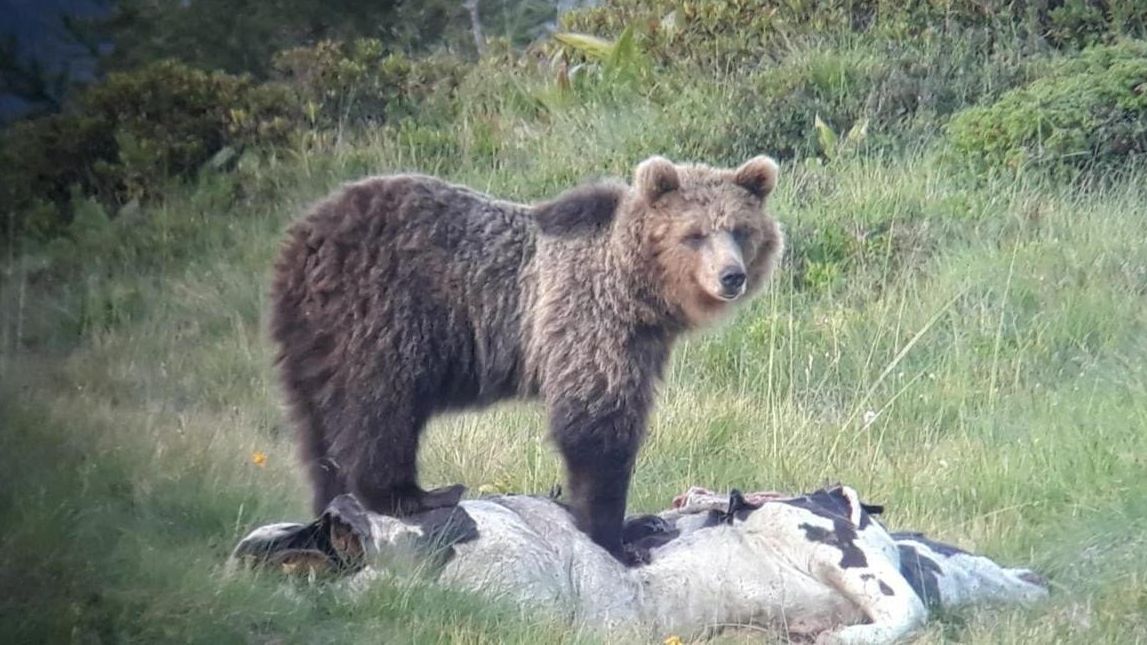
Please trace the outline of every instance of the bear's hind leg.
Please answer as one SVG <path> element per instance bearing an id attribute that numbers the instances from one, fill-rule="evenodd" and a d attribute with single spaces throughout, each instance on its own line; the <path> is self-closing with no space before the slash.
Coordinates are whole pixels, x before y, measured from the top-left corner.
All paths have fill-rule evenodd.
<path id="1" fill-rule="evenodd" d="M 312 508 L 315 515 L 321 515 L 333 499 L 349 491 L 339 471 L 337 464 L 327 456 L 322 457 L 310 459 L 306 465 L 313 490 L 313 497 Z"/>
<path id="2" fill-rule="evenodd" d="M 295 400 L 292 409 L 299 427 L 299 443 L 301 461 L 306 470 L 312 489 L 312 511 L 317 516 L 322 514 L 334 498 L 349 491 L 338 462 L 331 457 L 325 428 L 320 415 L 303 393 L 298 393 L 301 388 L 295 388 Z"/>

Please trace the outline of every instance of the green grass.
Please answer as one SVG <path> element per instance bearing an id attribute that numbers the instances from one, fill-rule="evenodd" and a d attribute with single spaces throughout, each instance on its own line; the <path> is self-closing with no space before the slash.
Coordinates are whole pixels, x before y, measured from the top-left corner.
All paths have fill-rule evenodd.
<path id="1" fill-rule="evenodd" d="M 1147 311 L 1147 185 L 1141 168 L 1082 187 L 1029 177 L 1014 182 L 974 180 L 942 149 L 927 144 L 916 149 L 818 164 L 786 163 L 772 209 L 788 230 L 793 252 L 771 290 L 719 328 L 689 340 L 674 357 L 635 479 L 632 510 L 658 510 L 688 485 L 802 490 L 839 479 L 887 507 L 886 524 L 916 529 L 1017 565 L 1030 563 L 1054 581 L 1053 599 L 1033 609 L 1002 609 L 949 616 L 929 627 L 922 642 L 1131 642 L 1147 639 Z M 447 132 L 414 121 L 352 142 L 316 141 L 313 149 L 243 163 L 234 175 L 205 175 L 193 186 L 173 186 L 163 201 L 111 222 L 93 208 L 82 242 L 10 254 L 0 299 L 0 587 L 0 631 L 13 642 L 226 641 L 261 642 L 573 642 L 601 640 L 542 617 L 412 583 L 386 585 L 359 599 L 327 585 L 285 584 L 273 576 L 226 575 L 221 563 L 237 539 L 261 522 L 306 518 L 307 495 L 274 383 L 264 317 L 268 269 L 284 223 L 344 179 L 406 168 L 438 173 L 508 198 L 536 199 L 587 176 L 624 173 L 649 153 L 689 158 L 703 133 L 682 137 L 680 123 L 702 123 L 709 109 L 696 91 L 667 106 L 609 101 L 553 103 L 542 118 L 512 100 L 475 106 Z M 542 492 L 560 480 L 560 464 L 545 438 L 544 419 L 536 405 L 518 404 L 435 421 L 422 451 L 425 483 Z M 263 468 L 251 463 L 256 450 L 269 455 Z"/>

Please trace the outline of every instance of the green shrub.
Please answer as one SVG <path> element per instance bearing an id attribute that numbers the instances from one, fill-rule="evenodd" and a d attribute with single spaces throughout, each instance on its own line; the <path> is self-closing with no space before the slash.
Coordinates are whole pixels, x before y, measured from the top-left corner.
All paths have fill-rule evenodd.
<path id="1" fill-rule="evenodd" d="M 445 55 L 437 55 L 415 60 L 400 53 L 389 53 L 381 41 L 373 39 L 360 39 L 348 43 L 325 41 L 309 47 L 300 47 L 282 51 L 275 56 L 273 66 L 278 74 L 289 86 L 305 109 L 311 125 L 317 127 L 329 127 L 346 124 L 354 125 L 379 124 L 416 110 L 432 97 L 439 100 L 449 99 L 464 75 L 465 67 L 461 61 Z"/>
<path id="2" fill-rule="evenodd" d="M 803 39 L 817 39 L 840 33 L 861 33 L 902 39 L 932 33 L 962 33 L 972 30 L 990 34 L 993 41 L 1020 38 L 1061 47 L 1075 47 L 1114 40 L 1123 35 L 1139 36 L 1147 34 L 1147 3 L 1106 0 L 1051 0 L 1035 3 L 1006 0 L 827 0 L 606 0 L 595 7 L 567 13 L 563 18 L 563 29 L 614 38 L 629 26 L 636 29 L 643 45 L 659 62 L 692 62 L 726 69 L 731 64 L 756 64 Z"/>
<path id="3" fill-rule="evenodd" d="M 687 62 L 709 66 L 725 67 L 733 63 L 752 62 L 768 54 L 797 34 L 847 30 L 851 22 L 851 3 L 828 4 L 802 1 L 773 3 L 756 0 L 608 0 L 595 7 L 571 12 L 563 16 L 562 25 L 565 30 L 616 38 L 627 28 L 635 29 L 644 50 L 660 62 Z M 856 2 L 856 11 L 862 11 L 870 2 Z"/>
<path id="4" fill-rule="evenodd" d="M 31 234 L 46 239 L 66 232 L 73 215 L 72 191 L 95 198 L 113 214 L 124 204 L 153 196 L 166 180 L 191 176 L 206 164 L 222 168 L 234 161 L 245 146 L 269 147 L 286 144 L 302 127 L 321 130 L 343 125 L 368 126 L 422 111 L 431 104 L 453 108 L 451 98 L 467 67 L 447 55 L 415 60 L 400 54 L 385 54 L 379 40 L 359 40 L 349 44 L 326 43 L 282 52 L 274 61 L 281 80 L 259 83 L 247 76 L 202 71 L 174 61 L 157 62 L 129 72 L 114 73 L 83 91 L 64 113 L 15 124 L 0 136 L 0 194 L 8 214 L 2 234 Z"/>
<path id="5" fill-rule="evenodd" d="M 949 125 L 948 134 L 955 148 L 987 167 L 1015 169 L 1026 167 L 1077 167 L 1094 163 L 1105 164 L 1147 151 L 1147 43 L 1132 41 L 1113 46 L 1101 46 L 1087 49 L 1078 57 L 1057 62 L 1045 77 L 1007 93 L 990 105 L 970 108 L 957 115 Z"/>
<path id="6" fill-rule="evenodd" d="M 763 150 L 782 158 L 825 155 L 815 124 L 818 117 L 834 132 L 846 133 L 857 127 L 867 130 L 862 147 L 900 145 L 933 136 L 950 115 L 977 101 L 997 96 L 1004 90 L 1027 80 L 1032 62 L 1012 53 L 990 53 L 976 38 L 899 43 L 890 41 L 823 49 L 804 49 L 792 53 L 781 62 L 729 80 L 728 95 L 720 99 L 726 110 L 704 113 L 719 117 L 702 131 L 706 156 L 734 159 Z"/>
<path id="7" fill-rule="evenodd" d="M 106 171 L 110 161 L 116 158 L 116 143 L 113 130 L 103 118 L 79 114 L 58 114 L 13 124 L 4 132 L 0 146 L 0 185 L 4 206 L 10 217 L 3 231 L 18 234 L 26 233 L 46 237 L 56 233 L 62 224 L 61 209 L 69 202 L 71 186 L 79 186 L 90 194 L 97 194 L 107 186 Z"/>
<path id="8" fill-rule="evenodd" d="M 86 89 L 67 112 L 12 125 L 3 135 L 0 169 L 6 207 L 13 215 L 13 231 L 50 236 L 61 232 L 71 217 L 71 194 L 74 188 L 113 209 L 128 202 L 150 196 L 170 177 L 188 176 L 226 148 L 239 148 L 253 143 L 272 144 L 285 143 L 299 119 L 290 94 L 275 84 L 257 84 L 245 77 L 196 70 L 169 60 L 128 72 L 110 74 L 107 79 Z M 55 204 L 56 217 L 46 217 L 41 209 L 29 208 L 39 200 Z"/>
<path id="9" fill-rule="evenodd" d="M 119 156 L 111 161 L 118 166 L 109 170 L 110 179 L 118 183 L 120 201 L 143 197 L 167 177 L 182 176 L 196 170 L 226 145 L 240 146 L 258 141 L 265 144 L 282 143 L 290 130 L 294 113 L 287 94 L 273 86 L 260 86 L 246 77 L 200 71 L 172 61 L 164 61 L 127 73 L 112 74 L 102 83 L 92 86 L 81 98 L 80 112 L 102 119 L 112 128 Z"/>
<path id="10" fill-rule="evenodd" d="M 1047 8 L 1039 14 L 1041 29 L 1051 43 L 1058 45 L 1086 46 L 1102 43 L 1109 43 L 1115 38 L 1122 35 L 1140 37 L 1147 35 L 1147 4 L 1139 0 L 1126 1 L 1114 0 L 1060 0 L 1047 3 Z"/>
<path id="11" fill-rule="evenodd" d="M 1030 42 L 1040 42 L 1059 48 L 1074 49 L 1098 43 L 1111 43 L 1125 36 L 1142 36 L 1147 34 L 1147 4 L 1139 0 L 1041 0 L 1037 2 L 1009 0 L 928 0 L 911 2 L 882 2 L 877 23 L 884 31 L 908 30 L 915 33 L 940 30 L 947 31 L 988 30 L 996 41 L 1017 37 Z"/>

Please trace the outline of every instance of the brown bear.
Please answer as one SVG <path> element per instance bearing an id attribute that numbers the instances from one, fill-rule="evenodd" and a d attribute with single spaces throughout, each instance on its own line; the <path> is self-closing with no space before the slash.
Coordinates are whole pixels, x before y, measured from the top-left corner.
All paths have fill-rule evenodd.
<path id="1" fill-rule="evenodd" d="M 510 397 L 539 398 L 547 405 L 551 434 L 566 463 L 568 503 L 579 525 L 598 543 L 624 560 L 621 538 L 629 482 L 663 366 L 681 333 L 708 324 L 761 288 L 781 252 L 784 237 L 763 206 L 775 184 L 779 167 L 762 155 L 733 170 L 676 164 L 657 156 L 638 164 L 632 188 L 618 181 L 586 185 L 534 206 L 503 201 L 432 177 L 411 174 L 376 177 L 346 185 L 291 226 L 275 267 L 271 332 L 279 350 L 277 362 L 314 490 L 314 509 L 317 514 L 338 494 L 351 491 L 372 511 L 401 515 L 457 503 L 464 489 L 461 485 L 426 492 L 417 483 L 416 462 L 420 434 L 429 418 L 440 412 L 484 406 Z"/>

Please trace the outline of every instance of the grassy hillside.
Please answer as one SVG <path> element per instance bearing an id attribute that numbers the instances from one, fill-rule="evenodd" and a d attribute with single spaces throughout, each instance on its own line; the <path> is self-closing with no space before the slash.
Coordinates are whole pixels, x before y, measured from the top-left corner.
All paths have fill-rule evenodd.
<path id="1" fill-rule="evenodd" d="M 771 289 L 721 328 L 691 339 L 676 352 L 635 478 L 632 510 L 658 510 L 688 485 L 801 490 L 839 479 L 887 507 L 887 525 L 920 530 L 1010 563 L 1031 565 L 1053 579 L 1054 598 L 1039 607 L 950 615 L 931 625 L 921 642 L 1133 642 L 1147 639 L 1147 311 L 1147 169 L 1132 160 L 1066 180 L 1054 172 L 980 173 L 952 151 L 933 122 L 916 122 L 891 146 L 896 129 L 873 127 L 868 144 L 826 159 L 798 153 L 785 162 L 772 208 L 790 236 L 791 252 Z M 14 642 L 597 642 L 600 637 L 487 602 L 402 582 L 357 599 L 324 584 L 286 586 L 272 576 L 224 575 L 221 564 L 236 540 L 260 522 L 305 518 L 307 497 L 271 371 L 264 298 L 271 259 L 285 223 L 343 180 L 402 169 L 436 173 L 507 198 L 531 201 L 593 175 L 628 173 L 647 154 L 732 164 L 760 149 L 737 129 L 767 126 L 728 113 L 742 85 L 737 78 L 680 75 L 649 92 L 599 85 L 572 96 L 556 91 L 551 79 L 506 73 L 462 89 L 462 109 L 447 122 L 416 118 L 353 134 L 315 133 L 299 146 L 241 158 L 234 172 L 206 171 L 111 219 L 96 202 L 80 201 L 71 238 L 7 250 L 0 304 L 0 588 L 0 631 Z M 424 482 L 537 493 L 562 478 L 539 408 L 524 404 L 436 421 L 422 452 Z M 793 54 L 794 77 L 872 55 L 846 46 Z"/>

